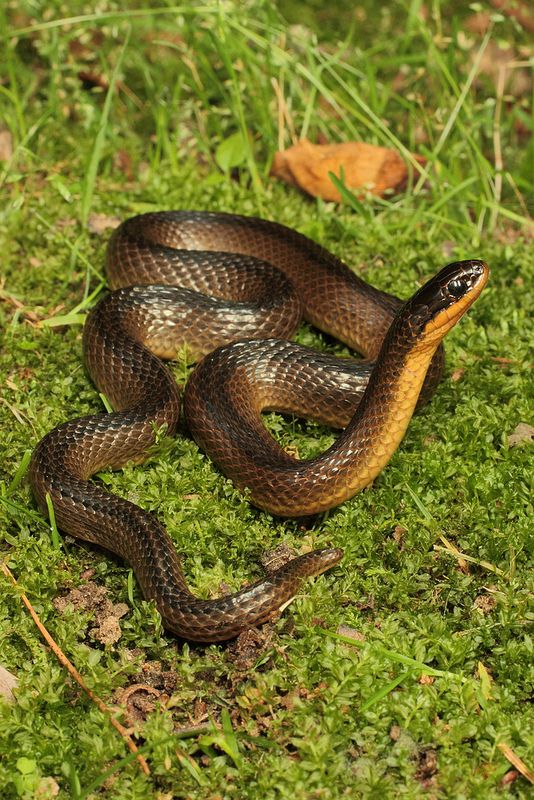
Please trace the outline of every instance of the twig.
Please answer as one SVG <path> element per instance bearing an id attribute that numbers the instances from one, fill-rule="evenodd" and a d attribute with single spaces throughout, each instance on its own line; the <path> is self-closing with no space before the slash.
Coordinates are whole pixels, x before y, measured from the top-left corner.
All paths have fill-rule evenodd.
<path id="1" fill-rule="evenodd" d="M 24 592 L 20 594 L 22 601 L 28 610 L 35 624 L 43 637 L 59 661 L 75 681 L 104 714 L 108 717 L 110 722 L 125 740 L 131 752 L 135 753 L 141 768 L 146 775 L 150 775 L 150 770 L 144 757 L 138 752 L 138 748 L 126 729 L 113 717 L 113 710 L 109 707 L 87 686 L 79 673 L 63 652 L 42 623 Z M 3 561 L 0 565 L 3 574 L 10 579 L 16 588 L 18 583 L 6 564 Z"/>
<path id="2" fill-rule="evenodd" d="M 496 745 L 509 762 L 532 784 L 534 784 L 534 774 L 527 766 L 513 751 L 507 744 L 501 742 Z"/>

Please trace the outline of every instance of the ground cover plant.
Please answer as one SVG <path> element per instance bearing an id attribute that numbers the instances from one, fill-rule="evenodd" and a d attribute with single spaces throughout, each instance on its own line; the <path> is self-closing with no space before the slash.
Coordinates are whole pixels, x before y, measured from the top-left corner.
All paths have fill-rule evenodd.
<path id="1" fill-rule="evenodd" d="M 88 13 L 73 2 L 8 2 L 0 11 L 1 350 L 0 558 L 18 579 L 18 588 L 0 573 L 0 665 L 19 679 L 14 703 L 0 702 L 0 797 L 147 798 L 528 797 L 534 753 L 532 699 L 532 452 L 527 425 L 532 407 L 532 225 L 533 158 L 532 49 L 521 23 L 487 8 L 400 2 L 379 10 L 374 3 L 340 8 L 325 21 L 310 2 L 299 25 L 298 8 L 257 1 L 154 6 L 105 0 Z M 414 418 L 399 450 L 373 486 L 306 530 L 256 511 L 185 434 L 163 444 L 148 464 L 99 476 L 111 490 L 159 514 L 175 541 L 194 592 L 206 597 L 258 577 L 262 555 L 282 544 L 298 552 L 317 546 L 342 546 L 346 557 L 337 569 L 308 584 L 277 622 L 225 646 L 193 647 L 168 636 L 123 563 L 56 533 L 35 507 L 25 477 L 29 451 L 54 424 L 103 407 L 81 363 L 81 327 L 84 315 L 104 288 L 103 257 L 109 221 L 162 208 L 201 208 L 265 216 L 296 228 L 335 252 L 368 281 L 404 298 L 447 261 L 479 256 L 492 266 L 491 282 L 473 309 L 447 339 L 448 373 L 430 405 Z M 413 171 L 404 193 L 370 201 L 348 195 L 342 205 L 312 200 L 268 177 L 273 154 L 303 135 L 314 141 L 362 140 L 426 156 L 426 169 Z M 22 590 L 87 683 L 134 733 L 151 770 L 147 776 L 104 714 L 74 683 L 43 641 L 20 598 Z M 325 428 L 271 414 L 266 423 L 282 443 L 306 458 L 328 446 L 334 435 Z M 322 348 L 347 351 L 304 325 L 298 341 Z M 174 374 L 183 383 L 188 367 L 177 363 Z M 510 68 L 498 70 L 503 51 Z"/>

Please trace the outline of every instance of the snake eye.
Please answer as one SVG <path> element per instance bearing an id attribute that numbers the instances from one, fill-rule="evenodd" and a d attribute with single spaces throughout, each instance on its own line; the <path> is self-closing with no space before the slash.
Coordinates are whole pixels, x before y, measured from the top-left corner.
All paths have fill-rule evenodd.
<path id="1" fill-rule="evenodd" d="M 458 298 L 463 296 L 468 289 L 468 285 L 466 281 L 459 279 L 453 279 L 448 283 L 447 288 L 448 292 L 454 297 Z"/>

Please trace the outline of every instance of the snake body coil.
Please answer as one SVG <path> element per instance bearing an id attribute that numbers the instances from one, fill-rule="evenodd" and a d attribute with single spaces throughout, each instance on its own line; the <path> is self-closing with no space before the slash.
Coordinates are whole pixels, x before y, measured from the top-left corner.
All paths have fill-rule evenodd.
<path id="1" fill-rule="evenodd" d="M 199 600 L 189 592 L 174 545 L 156 517 L 125 500 L 109 494 L 88 479 L 98 470 L 144 460 L 160 426 L 173 435 L 179 419 L 180 396 L 172 375 L 160 359 L 173 357 L 184 349 L 195 359 L 205 356 L 193 373 L 185 391 L 185 414 L 193 436 L 239 487 L 248 487 L 252 503 L 275 514 L 295 517 L 320 512 L 339 504 L 370 483 L 390 459 L 401 440 L 420 396 L 429 397 L 441 375 L 444 361 L 440 341 L 479 295 L 489 275 L 485 263 L 474 260 L 449 264 L 405 303 L 366 284 L 330 253 L 293 230 L 259 219 L 207 212 L 168 212 L 142 215 L 125 222 L 113 233 L 108 250 L 108 278 L 112 291 L 88 316 L 84 330 L 84 354 L 89 371 L 99 390 L 105 393 L 116 411 L 69 421 L 50 432 L 37 446 L 30 465 L 30 482 L 40 507 L 45 511 L 47 493 L 52 501 L 58 526 L 72 535 L 107 548 L 130 562 L 146 598 L 154 599 L 166 626 L 183 638 L 201 641 L 221 641 L 265 620 L 295 593 L 304 578 L 322 573 L 340 560 L 343 551 L 328 549 L 306 553 L 238 593 L 215 600 Z M 328 451 L 309 461 L 296 460 L 279 447 L 261 423 L 261 412 L 269 408 L 294 413 L 345 429 Z M 365 355 L 367 363 L 320 354 L 286 340 L 296 329 L 301 316 Z"/>

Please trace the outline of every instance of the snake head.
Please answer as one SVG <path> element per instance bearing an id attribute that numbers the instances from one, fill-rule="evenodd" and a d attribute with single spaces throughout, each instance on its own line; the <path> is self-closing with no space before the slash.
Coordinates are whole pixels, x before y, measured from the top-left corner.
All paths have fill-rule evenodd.
<path id="1" fill-rule="evenodd" d="M 477 299 L 487 282 L 489 275 L 489 269 L 485 262 L 478 260 L 467 260 L 448 264 L 413 295 L 405 304 L 399 313 L 399 317 L 408 325 L 414 338 L 420 341 L 423 346 L 435 347 Z"/>

